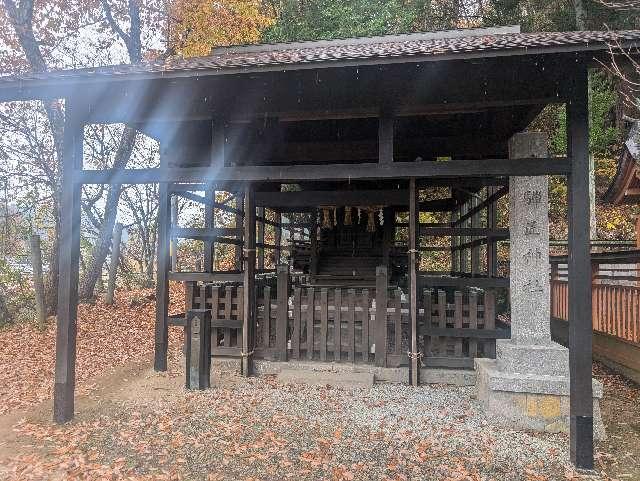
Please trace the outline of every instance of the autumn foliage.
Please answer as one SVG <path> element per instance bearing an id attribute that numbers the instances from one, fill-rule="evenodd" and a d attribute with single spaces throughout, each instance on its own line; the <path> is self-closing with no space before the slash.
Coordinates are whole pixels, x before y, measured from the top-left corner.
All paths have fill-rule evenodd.
<path id="1" fill-rule="evenodd" d="M 274 18 L 268 14 L 259 0 L 225 0 L 219 1 L 197 0 L 174 0 L 171 6 L 170 14 L 174 22 L 169 28 L 170 42 L 173 46 L 174 53 L 187 57 L 208 55 L 213 47 L 218 46 L 233 45 L 255 43 L 259 41 L 263 30 L 274 22 Z"/>

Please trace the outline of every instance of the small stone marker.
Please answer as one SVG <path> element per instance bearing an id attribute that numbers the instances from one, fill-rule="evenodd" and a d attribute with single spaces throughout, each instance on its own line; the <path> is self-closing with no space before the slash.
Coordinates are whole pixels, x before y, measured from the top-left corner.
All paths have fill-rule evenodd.
<path id="1" fill-rule="evenodd" d="M 185 384 L 187 389 L 202 390 L 206 389 L 210 387 L 211 345 L 211 310 L 191 310 L 187 312 L 186 320 L 185 345 L 186 369 L 186 380 Z"/>

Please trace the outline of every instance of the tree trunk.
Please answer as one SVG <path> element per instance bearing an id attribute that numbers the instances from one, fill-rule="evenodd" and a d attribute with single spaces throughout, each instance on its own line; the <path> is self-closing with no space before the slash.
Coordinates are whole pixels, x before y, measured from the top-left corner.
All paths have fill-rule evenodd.
<path id="1" fill-rule="evenodd" d="M 586 0 L 574 0 L 574 4 L 576 25 L 577 30 L 586 30 L 587 21 L 587 17 Z"/>
<path id="2" fill-rule="evenodd" d="M 117 214 L 118 204 L 122 188 L 120 184 L 114 184 L 109 187 L 106 203 L 104 219 L 102 223 L 96 243 L 92 250 L 90 259 L 83 277 L 80 288 L 79 297 L 82 299 L 90 299 L 94 297 L 95 286 L 98 278 L 102 272 L 102 268 L 109 253 L 112 242 L 113 232 Z M 137 132 L 133 129 L 129 127 L 124 128 L 114 163 L 114 168 L 124 168 L 128 162 L 134 146 Z"/>

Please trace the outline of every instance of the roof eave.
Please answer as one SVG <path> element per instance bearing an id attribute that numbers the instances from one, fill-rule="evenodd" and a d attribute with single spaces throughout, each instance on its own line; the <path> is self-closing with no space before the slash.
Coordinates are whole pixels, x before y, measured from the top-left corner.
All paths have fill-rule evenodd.
<path id="1" fill-rule="evenodd" d="M 213 68 L 133 73 L 111 74 L 92 73 L 73 77 L 58 77 L 51 79 L 34 79 L 0 80 L 0 102 L 63 98 L 67 97 L 79 87 L 103 83 L 136 82 L 150 80 L 194 78 L 228 75 L 244 75 L 257 73 L 296 71 L 300 70 L 383 65 L 406 63 L 427 63 L 445 61 L 521 56 L 553 55 L 569 53 L 582 54 L 590 52 L 608 52 L 610 47 L 606 44 L 598 42 L 581 45 L 566 45 L 555 47 L 544 47 L 474 52 L 402 56 L 313 61 L 302 63 L 289 64 L 259 65 L 247 67 Z M 620 47 L 626 49 L 640 48 L 640 40 L 620 42 Z M 593 65 L 597 63 L 597 58 L 582 58 L 578 60 L 586 61 Z M 47 92 L 36 92 L 45 88 Z"/>

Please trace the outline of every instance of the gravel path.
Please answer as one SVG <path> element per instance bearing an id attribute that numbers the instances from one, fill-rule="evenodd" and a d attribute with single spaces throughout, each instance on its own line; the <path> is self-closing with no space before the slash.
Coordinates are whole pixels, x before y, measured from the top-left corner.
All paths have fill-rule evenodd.
<path id="1" fill-rule="evenodd" d="M 568 464 L 566 435 L 528 434 L 494 426 L 486 419 L 473 395 L 473 389 L 433 385 L 414 388 L 408 386 L 380 384 L 371 389 L 343 389 L 295 384 L 280 385 L 271 377 L 242 379 L 230 374 L 215 374 L 217 386 L 205 392 L 187 392 L 175 385 L 180 375 L 164 376 L 148 373 L 140 385 L 130 387 L 130 394 L 103 401 L 80 421 L 61 428 L 45 423 L 21 423 L 18 427 L 21 436 L 43 444 L 50 455 L 24 455 L 11 465 L 9 479 L 75 479 L 142 479 L 229 480 L 333 479 L 338 480 L 542 480 L 575 479 Z"/>

